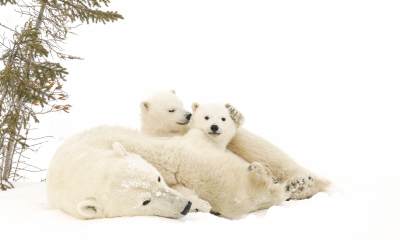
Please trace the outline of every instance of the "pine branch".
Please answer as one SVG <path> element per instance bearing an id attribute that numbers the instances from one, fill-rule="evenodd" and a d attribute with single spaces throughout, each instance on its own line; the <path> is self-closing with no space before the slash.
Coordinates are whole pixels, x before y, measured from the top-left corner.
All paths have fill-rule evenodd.
<path id="1" fill-rule="evenodd" d="M 40 140 L 48 137 L 38 138 L 28 138 L 28 134 L 31 129 L 30 121 L 40 122 L 36 115 L 59 111 L 68 112 L 71 105 L 65 104 L 54 104 L 55 101 L 65 101 L 69 97 L 62 88 L 68 74 L 67 70 L 59 63 L 51 61 L 50 58 L 57 57 L 61 60 L 83 59 L 74 55 L 66 54 L 61 46 L 67 38 L 68 34 L 73 34 L 73 29 L 81 25 L 71 26 L 74 21 L 99 23 L 112 22 L 123 18 L 119 13 L 108 11 L 100 11 L 102 5 L 108 6 L 109 0 L 17 0 L 0 0 L 0 5 L 12 4 L 19 7 L 18 13 L 27 18 L 26 22 L 23 27 L 10 28 L 0 23 L 0 26 L 13 33 L 12 37 L 7 44 L 5 34 L 1 37 L 0 46 L 3 52 L 0 58 L 5 67 L 0 73 L 0 158 L 1 162 L 0 169 L 0 182 L 2 190 L 13 187 L 7 183 L 12 172 L 13 180 L 17 181 L 21 178 L 26 178 L 18 174 L 18 171 L 44 171 L 39 168 L 27 163 L 26 151 L 38 151 L 41 145 L 46 142 Z M 40 106 L 42 110 L 35 110 L 34 106 Z"/>
<path id="2" fill-rule="evenodd" d="M 11 4 L 13 5 L 18 3 L 14 0 L 0 0 L 0 5 L 4 5 Z"/>

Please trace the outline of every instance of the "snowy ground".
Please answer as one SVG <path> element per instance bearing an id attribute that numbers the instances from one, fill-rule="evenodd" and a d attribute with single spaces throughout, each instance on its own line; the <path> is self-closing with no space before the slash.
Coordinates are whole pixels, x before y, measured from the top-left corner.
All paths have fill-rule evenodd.
<path id="1" fill-rule="evenodd" d="M 32 131 L 32 135 L 41 136 L 53 135 L 54 139 L 41 147 L 37 153 L 30 153 L 31 163 L 46 169 L 57 147 L 68 137 L 82 130 L 102 124 L 114 124 L 140 128 L 139 103 L 154 91 L 174 88 L 188 110 L 192 102 L 230 102 L 246 116 L 244 127 L 279 146 L 297 161 L 311 170 L 332 180 L 336 186 L 332 195 L 319 194 L 309 200 L 293 201 L 231 221 L 206 214 L 190 214 L 179 220 L 150 217 L 128 217 L 86 221 L 78 220 L 60 211 L 49 210 L 44 183 L 38 183 L 47 173 L 27 173 L 27 182 L 16 182 L 15 189 L 0 193 L 0 240 L 75 240 L 130 239 L 184 240 L 245 240 L 249 239 L 274 240 L 399 240 L 400 193 L 398 164 L 400 160 L 400 72 L 400 36 L 398 7 L 395 1 L 318 1 L 162 1 L 128 1 L 112 0 L 111 10 L 118 10 L 126 20 L 106 25 L 84 25 L 77 29 L 78 36 L 72 36 L 65 47 L 68 53 L 84 57 L 85 61 L 73 61 L 64 63 L 70 73 L 64 88 L 71 98 L 64 103 L 73 105 L 70 114 L 57 113 L 41 116 L 37 131 Z M 0 22 L 12 26 L 21 20 L 8 8 L 0 7 Z"/>
<path id="2" fill-rule="evenodd" d="M 380 191 L 371 186 L 367 189 L 373 188 L 375 197 L 369 197 L 363 194 L 363 188 L 353 189 L 352 194 L 344 194 L 337 192 L 329 196 L 324 193 L 319 193 L 309 200 L 289 201 L 269 209 L 256 212 L 231 221 L 208 214 L 198 213 L 191 213 L 182 219 L 176 220 L 157 217 L 125 217 L 109 219 L 89 220 L 79 220 L 59 210 L 50 210 L 46 197 L 44 183 L 18 182 L 15 189 L 5 192 L 0 192 L 0 225 L 2 232 L 2 240 L 138 240 L 251 240 L 386 240 L 398 240 L 399 236 L 395 229 L 399 224 L 398 220 L 399 209 L 395 205 L 399 201 L 385 200 L 389 195 L 379 196 L 389 190 L 385 189 Z"/>

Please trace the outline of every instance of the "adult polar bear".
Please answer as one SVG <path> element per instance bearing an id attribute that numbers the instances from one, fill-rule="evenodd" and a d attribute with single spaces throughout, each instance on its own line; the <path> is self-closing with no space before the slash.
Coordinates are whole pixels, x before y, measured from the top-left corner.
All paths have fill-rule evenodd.
<path id="1" fill-rule="evenodd" d="M 102 160 L 106 155 L 115 155 L 111 151 L 115 142 L 120 143 L 126 149 L 128 157 L 132 153 L 137 154 L 158 170 L 168 186 L 181 185 L 196 191 L 199 197 L 209 202 L 213 210 L 228 218 L 234 217 L 280 204 L 287 196 L 284 191 L 284 184 L 274 184 L 271 178 L 254 170 L 249 170 L 249 164 L 230 152 L 221 151 L 211 143 L 209 139 L 202 131 L 195 129 L 191 130 L 183 137 L 162 140 L 143 135 L 134 130 L 116 126 L 100 126 L 84 132 L 66 141 L 68 143 L 60 147 L 50 165 L 48 175 L 48 191 L 54 194 L 60 191 L 60 184 L 65 188 L 70 195 L 77 196 L 70 205 L 71 200 L 67 193 L 59 194 L 54 198 L 49 195 L 49 203 L 59 203 L 69 207 L 71 214 L 78 204 L 78 209 L 94 211 L 98 210 L 93 203 L 86 203 L 76 204 L 82 201 L 95 199 L 97 200 L 114 198 L 114 195 L 123 195 L 117 181 L 115 189 L 109 187 L 108 167 L 102 161 L 90 163 L 80 167 L 80 173 L 74 173 L 75 168 L 82 162 L 77 161 L 73 164 L 66 160 L 78 160 L 89 155 L 94 159 Z M 124 169 L 118 170 L 124 175 L 120 179 L 125 179 L 129 176 Z M 138 185 L 133 181 L 129 186 L 133 190 L 137 190 Z M 130 212 L 129 202 L 124 201 L 126 209 Z M 91 174 L 96 170 L 101 170 L 102 175 Z M 118 210 L 123 211 L 123 206 L 118 204 Z M 140 205 L 135 201 L 134 206 Z M 93 187 L 87 184 L 93 183 Z M 82 143 L 83 138 L 86 142 Z M 116 166 L 120 165 L 117 161 Z M 89 154 L 85 152 L 89 150 Z"/>
<path id="2" fill-rule="evenodd" d="M 329 181 L 311 172 L 297 163 L 284 152 L 271 143 L 241 127 L 240 127 L 229 143 L 226 148 L 249 163 L 257 162 L 262 163 L 278 183 L 290 183 L 289 188 L 292 192 L 290 199 L 301 199 L 308 198 L 319 192 L 327 191 L 330 185 Z M 182 120 L 190 118 L 188 111 L 183 108 L 183 104 L 176 95 L 175 90 L 169 91 L 161 91 L 153 93 L 148 99 L 140 104 L 141 110 L 141 119 L 142 121 L 141 132 L 150 136 L 159 137 L 167 137 L 184 135 L 190 128 L 186 125 L 182 125 Z M 240 113 L 236 111 L 232 111 L 232 119 L 235 115 Z M 195 111 L 197 107 L 192 110 Z"/>
<path id="3" fill-rule="evenodd" d="M 126 216 L 160 216 L 172 218 L 181 218 L 189 212 L 191 205 L 187 198 L 180 193 L 168 187 L 161 177 L 160 173 L 151 165 L 144 160 L 140 156 L 128 153 L 118 142 L 112 142 L 109 138 L 117 138 L 112 135 L 108 138 L 103 138 L 103 132 L 111 129 L 103 127 L 85 131 L 67 139 L 57 150 L 48 168 L 46 185 L 48 199 L 52 208 L 62 210 L 80 219 L 107 218 Z"/>

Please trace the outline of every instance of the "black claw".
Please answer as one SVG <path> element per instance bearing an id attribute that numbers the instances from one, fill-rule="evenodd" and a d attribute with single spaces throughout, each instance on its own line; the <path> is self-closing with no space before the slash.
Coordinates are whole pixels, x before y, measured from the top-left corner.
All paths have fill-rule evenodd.
<path id="1" fill-rule="evenodd" d="M 196 212 L 200 212 L 199 211 L 196 207 L 196 210 L 195 208 Z"/>
<path id="2" fill-rule="evenodd" d="M 295 186 L 295 184 L 296 183 L 292 182 L 292 186 Z"/>
<path id="3" fill-rule="evenodd" d="M 211 210 L 210 213 L 217 216 L 222 215 L 218 212 L 215 212 Z"/>
<path id="4" fill-rule="evenodd" d="M 307 178 L 310 180 L 312 180 L 312 177 L 310 176 Z"/>
<path id="5" fill-rule="evenodd" d="M 303 183 L 305 183 L 305 179 L 303 177 L 302 182 Z"/>
<path id="6" fill-rule="evenodd" d="M 299 180 L 297 180 L 297 183 L 300 184 Z"/>
<path id="7" fill-rule="evenodd" d="M 286 185 L 286 190 L 289 191 L 289 185 Z"/>

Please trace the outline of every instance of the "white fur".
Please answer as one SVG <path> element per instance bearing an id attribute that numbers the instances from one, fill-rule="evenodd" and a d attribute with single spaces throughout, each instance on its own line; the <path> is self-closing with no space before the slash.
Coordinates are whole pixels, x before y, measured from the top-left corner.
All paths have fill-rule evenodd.
<path id="1" fill-rule="evenodd" d="M 105 206 L 113 206 L 105 210 L 114 210 L 111 215 L 108 211 L 101 217 L 120 216 L 127 215 L 131 216 L 136 215 L 139 209 L 141 215 L 156 215 L 156 210 L 162 212 L 170 210 L 169 206 L 164 209 L 149 209 L 148 212 L 141 211 L 140 204 L 144 201 L 143 197 L 137 202 L 137 196 L 142 196 L 133 183 L 127 188 L 121 188 L 121 183 L 126 182 L 130 178 L 136 178 L 129 172 L 124 172 L 126 165 L 123 157 L 109 158 L 116 155 L 115 151 L 111 151 L 113 143 L 117 141 L 123 145 L 128 153 L 134 153 L 139 155 L 158 170 L 169 186 L 180 185 L 192 190 L 196 190 L 196 194 L 211 205 L 213 211 L 229 218 L 277 205 L 287 198 L 284 192 L 284 184 L 274 184 L 271 178 L 259 172 L 249 170 L 249 164 L 230 152 L 222 151 L 217 148 L 202 131 L 194 129 L 188 132 L 184 137 L 161 140 L 140 134 L 132 130 L 116 126 L 101 126 L 82 133 L 67 141 L 57 152 L 49 168 L 48 179 L 49 202 L 56 207 L 64 210 L 78 217 L 82 217 L 76 209 L 79 202 L 93 198 L 99 202 L 99 210 Z M 159 184 L 156 180 L 156 175 L 145 181 L 150 183 L 150 188 L 143 190 L 146 195 L 156 195 L 161 188 L 168 189 L 165 185 L 153 191 L 153 179 L 155 179 L 154 184 Z M 127 199 L 135 200 L 131 205 Z M 80 153 L 84 153 L 89 157 L 83 157 Z M 188 200 L 180 195 L 180 199 Z M 86 163 L 83 159 L 92 161 Z M 136 193 L 133 197 L 129 193 Z M 79 141 L 84 138 L 88 141 Z M 143 174 L 145 179 L 149 177 Z M 174 214 L 180 210 L 182 205 Z"/>
<path id="2" fill-rule="evenodd" d="M 174 90 L 169 91 L 162 91 L 156 92 L 149 97 L 146 101 L 141 102 L 140 106 L 141 108 L 141 117 L 142 123 L 141 132 L 151 136 L 160 137 L 167 137 L 178 136 L 182 135 L 188 131 L 188 124 L 191 113 L 183 108 L 183 104 L 180 100 L 176 95 Z"/>
<path id="3" fill-rule="evenodd" d="M 224 150 L 226 146 L 236 133 L 237 126 L 234 120 L 232 119 L 228 110 L 225 106 L 217 103 L 213 103 L 203 104 L 193 103 L 192 105 L 193 115 L 190 122 L 189 127 L 191 129 L 197 129 L 203 131 L 213 142 L 219 149 Z M 213 131 L 211 127 L 217 128 L 219 130 Z"/>
<path id="4" fill-rule="evenodd" d="M 117 136 L 112 134 L 112 128 L 105 131 L 106 136 L 99 133 L 97 129 L 82 132 L 68 139 L 59 147 L 50 164 L 47 175 L 47 193 L 49 202 L 52 208 L 60 209 L 80 219 L 107 218 L 126 216 L 160 216 L 172 218 L 184 217 L 181 213 L 189 204 L 189 200 L 178 192 L 168 187 L 158 170 L 137 155 L 128 153 L 121 144 L 117 142 Z M 143 205 L 146 200 L 150 200 L 149 204 Z"/>
<path id="5" fill-rule="evenodd" d="M 167 139 L 174 136 L 181 136 L 189 130 L 188 125 L 191 113 L 184 109 L 182 101 L 176 96 L 175 90 L 171 90 L 169 91 L 159 91 L 154 93 L 140 104 L 141 110 L 141 121 L 142 119 L 141 133 L 160 139 Z M 184 190 L 184 194 L 192 203 L 191 212 L 198 212 L 198 211 L 207 213 L 211 210 L 211 206 L 205 201 L 198 198 L 194 191 L 179 185 L 175 185 L 171 187 L 180 192 Z M 160 122 L 160 118 L 165 121 Z"/>
<path id="6" fill-rule="evenodd" d="M 227 131 L 225 137 L 219 135 L 217 138 L 207 135 L 220 150 L 226 148 L 247 162 L 253 164 L 261 163 L 265 169 L 273 178 L 275 182 L 282 183 L 288 183 L 286 189 L 290 194 L 290 199 L 301 199 L 308 198 L 319 192 L 327 191 L 330 185 L 329 181 L 311 172 L 297 163 L 284 152 L 271 143 L 241 127 L 244 121 L 244 116 L 229 104 L 224 105 L 228 110 L 238 129 L 231 140 L 230 138 L 232 129 L 231 126 L 227 127 L 230 131 Z M 219 118 L 226 115 L 226 111 L 220 105 L 206 110 L 206 108 L 198 108 L 203 106 L 196 103 L 192 104 L 193 116 L 189 126 L 195 129 L 202 130 L 206 135 L 208 131 L 207 123 L 199 120 L 204 117 L 205 113 L 209 114 L 215 117 L 215 121 L 219 121 Z M 168 126 L 167 119 L 155 119 L 151 122 L 142 122 L 142 132 L 148 134 L 147 130 L 157 126 Z M 164 129 L 163 132 L 158 132 L 156 136 L 162 137 L 165 136 L 177 135 L 178 133 L 173 133 L 173 130 Z M 191 123 L 196 120 L 200 121 L 198 123 Z M 184 135 L 183 131 L 178 134 Z M 166 103 L 169 100 L 165 99 Z M 165 135 L 162 133 L 168 133 Z"/>

